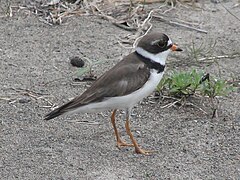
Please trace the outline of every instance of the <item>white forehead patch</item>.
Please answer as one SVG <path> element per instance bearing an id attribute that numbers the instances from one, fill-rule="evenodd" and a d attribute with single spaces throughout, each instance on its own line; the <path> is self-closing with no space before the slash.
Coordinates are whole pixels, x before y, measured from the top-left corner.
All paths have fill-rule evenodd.
<path id="1" fill-rule="evenodd" d="M 172 44 L 172 42 L 170 38 L 168 41 L 168 45 L 167 43 L 168 46 Z"/>

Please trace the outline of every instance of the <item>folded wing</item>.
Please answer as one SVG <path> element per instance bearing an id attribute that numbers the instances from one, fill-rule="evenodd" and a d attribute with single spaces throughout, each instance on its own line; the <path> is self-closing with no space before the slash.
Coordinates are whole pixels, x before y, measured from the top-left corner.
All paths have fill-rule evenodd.
<path id="1" fill-rule="evenodd" d="M 105 98 L 127 95 L 141 88 L 145 84 L 149 77 L 150 73 L 145 64 L 135 58 L 134 54 L 130 54 L 129 56 L 125 57 L 123 61 L 122 61 L 116 65 L 111 69 L 100 77 L 97 81 L 93 83 L 91 87 L 85 91 L 82 95 L 78 96 L 66 104 L 54 110 L 45 116 L 45 119 L 48 120 L 75 109 L 88 104 L 98 102 L 104 101 Z"/>

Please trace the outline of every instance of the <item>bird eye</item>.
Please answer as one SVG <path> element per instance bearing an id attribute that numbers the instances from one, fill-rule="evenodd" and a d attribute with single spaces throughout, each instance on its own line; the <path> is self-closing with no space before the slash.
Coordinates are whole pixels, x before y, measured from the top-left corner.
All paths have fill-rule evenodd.
<path id="1" fill-rule="evenodd" d="M 157 44 L 160 48 L 164 48 L 166 45 L 167 44 L 163 41 L 159 41 Z"/>

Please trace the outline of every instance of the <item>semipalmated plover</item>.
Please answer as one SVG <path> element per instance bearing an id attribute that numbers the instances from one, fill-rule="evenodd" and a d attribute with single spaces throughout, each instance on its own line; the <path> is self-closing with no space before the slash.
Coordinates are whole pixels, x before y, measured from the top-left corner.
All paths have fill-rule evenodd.
<path id="1" fill-rule="evenodd" d="M 110 109 L 113 110 L 111 117 L 111 121 L 117 141 L 117 146 L 134 146 L 136 153 L 148 155 L 151 152 L 140 148 L 133 136 L 130 130 L 129 122 L 131 110 L 134 105 L 152 93 L 162 78 L 165 67 L 165 62 L 170 51 L 183 51 L 171 42 L 168 36 L 162 33 L 155 32 L 146 35 L 140 40 L 134 52 L 125 57 L 111 69 L 103 74 L 98 80 L 93 83 L 91 87 L 87 89 L 84 93 L 78 96 L 69 102 L 57 108 L 45 116 L 45 120 L 49 120 L 63 114 L 81 112 L 79 113 L 97 112 Z M 115 114 L 117 109 L 122 109 L 126 110 L 126 121 L 125 125 L 127 133 L 132 141 L 132 144 L 127 144 L 121 139 L 115 124 Z"/>

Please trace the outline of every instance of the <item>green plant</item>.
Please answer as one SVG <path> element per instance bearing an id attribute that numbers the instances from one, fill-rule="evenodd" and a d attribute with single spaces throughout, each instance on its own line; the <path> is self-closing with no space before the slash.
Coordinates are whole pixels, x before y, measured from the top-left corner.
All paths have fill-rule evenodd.
<path id="1" fill-rule="evenodd" d="M 93 76 L 93 66 L 98 65 L 96 64 L 100 64 L 104 61 L 98 61 L 94 62 L 91 60 L 85 57 L 83 58 L 87 61 L 86 65 L 87 63 L 86 67 L 79 68 L 78 72 L 78 76 L 81 76 L 87 73 L 90 75 L 88 76 Z"/>
<path id="2" fill-rule="evenodd" d="M 211 99 L 210 100 L 212 111 L 212 118 L 217 117 L 217 111 L 219 102 L 217 98 L 219 96 L 225 96 L 229 94 L 231 92 L 236 90 L 236 88 L 231 84 L 229 85 L 226 81 L 222 80 L 214 79 L 210 79 L 212 80 L 208 80 L 207 83 L 203 83 L 201 87 L 201 93 L 203 96 L 207 96 Z"/>
<path id="3" fill-rule="evenodd" d="M 162 89 L 166 89 L 167 90 L 169 95 L 174 96 L 180 97 L 183 96 L 188 96 L 193 95 L 198 88 L 199 88 L 200 82 L 203 76 L 203 72 L 198 72 L 195 70 L 190 71 L 192 72 L 181 71 L 183 72 L 173 72 L 173 74 L 168 77 L 164 78 L 159 84 L 157 88 L 160 92 Z"/>
<path id="4" fill-rule="evenodd" d="M 236 89 L 233 85 L 229 84 L 224 80 L 215 79 L 211 78 L 210 80 L 205 83 L 203 83 L 200 87 L 200 91 L 203 96 L 207 96 L 211 98 L 214 98 L 218 96 L 226 96 L 231 92 L 235 91 Z"/>
<path id="5" fill-rule="evenodd" d="M 236 89 L 233 85 L 228 83 L 224 80 L 215 79 L 215 78 L 209 76 L 208 72 L 205 76 L 203 72 L 198 72 L 195 70 L 193 70 L 189 72 L 184 71 L 180 72 L 173 72 L 170 76 L 163 78 L 163 79 L 159 84 L 157 88 L 158 91 L 163 93 L 167 93 L 167 96 L 173 97 L 176 101 L 169 106 L 170 105 L 168 105 L 164 107 L 169 107 L 177 103 L 183 104 L 186 103 L 187 97 L 196 95 L 204 97 L 208 97 L 210 100 L 210 106 L 212 110 L 212 117 L 217 117 L 217 111 L 219 102 L 217 97 L 220 96 L 225 96 L 229 94 L 231 92 L 236 90 Z"/>
<path id="6" fill-rule="evenodd" d="M 204 42 L 203 42 L 199 44 L 196 44 L 193 40 L 191 45 L 187 47 L 187 53 L 190 59 L 193 59 L 197 61 L 201 58 L 199 57 L 206 56 L 210 56 L 212 55 L 214 50 L 217 43 L 217 41 L 215 40 L 210 39 L 209 41 L 209 38 L 207 44 Z"/>
<path id="7" fill-rule="evenodd" d="M 215 79 L 208 74 L 204 75 L 203 71 L 199 72 L 197 72 L 194 68 L 193 70 L 189 72 L 183 71 L 177 72 L 173 72 L 170 76 L 166 77 L 161 81 L 157 87 L 158 92 L 159 91 L 167 91 L 167 94 L 171 96 L 181 97 L 184 96 L 188 96 L 196 94 L 196 93 L 203 96 L 207 96 L 211 98 L 215 98 L 217 96 L 224 96 L 228 95 L 228 93 L 233 91 L 236 89 L 232 86 L 234 85 L 229 84 L 224 80 Z"/>

